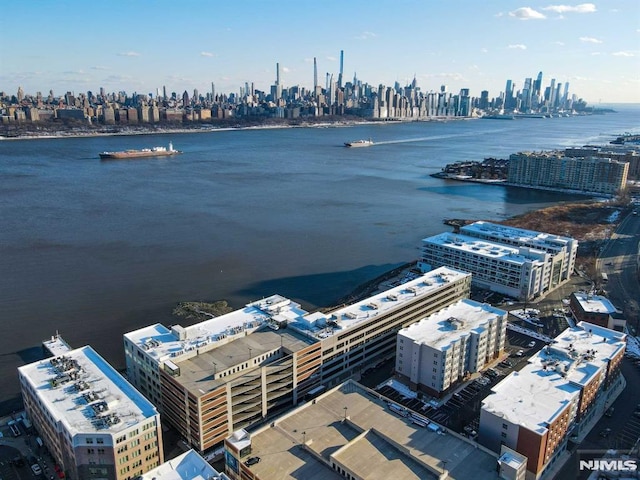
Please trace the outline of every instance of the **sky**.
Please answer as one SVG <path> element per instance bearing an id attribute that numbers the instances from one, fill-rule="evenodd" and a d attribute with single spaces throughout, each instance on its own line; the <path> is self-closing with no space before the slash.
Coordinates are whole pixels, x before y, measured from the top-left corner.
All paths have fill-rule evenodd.
<path id="1" fill-rule="evenodd" d="M 601 0 L 591 3 L 521 0 L 185 0 L 181 2 L 165 0 L 3 0 L 3 35 L 0 44 L 0 90 L 14 95 L 21 86 L 26 94 L 98 91 L 122 91 L 154 94 L 165 85 L 168 92 L 209 92 L 213 81 L 216 93 L 238 93 L 246 82 L 267 93 L 276 79 L 276 62 L 280 65 L 282 86 L 313 87 L 313 57 L 317 58 L 319 84 L 325 86 L 326 72 L 338 77 L 340 50 L 344 51 L 344 81 L 356 78 L 375 86 L 410 83 L 414 77 L 422 91 L 438 91 L 443 84 L 454 94 L 467 87 L 473 97 L 488 89 L 490 98 L 505 90 L 506 79 L 512 79 L 518 91 L 528 76 L 534 78 L 542 70 L 544 87 L 552 80 L 570 84 L 569 91 L 593 105 L 611 103 L 640 103 L 640 2 L 636 0 Z"/>

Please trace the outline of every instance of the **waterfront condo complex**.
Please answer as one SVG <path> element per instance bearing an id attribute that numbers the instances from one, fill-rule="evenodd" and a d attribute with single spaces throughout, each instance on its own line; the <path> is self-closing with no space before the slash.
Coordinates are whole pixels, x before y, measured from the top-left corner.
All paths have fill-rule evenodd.
<path id="1" fill-rule="evenodd" d="M 159 407 L 165 420 L 173 425 L 196 450 L 203 451 L 220 445 L 233 431 L 255 425 L 299 403 L 307 396 L 313 395 L 352 376 L 360 371 L 395 355 L 396 333 L 402 328 L 468 296 L 470 289 L 471 275 L 451 268 L 440 268 L 359 302 L 327 312 L 308 313 L 290 299 L 275 295 L 249 304 L 244 308 L 185 328 L 178 325 L 168 328 L 158 324 L 124 334 L 124 342 L 128 379 Z"/>
<path id="2" fill-rule="evenodd" d="M 447 232 L 423 239 L 422 256 L 420 266 L 425 271 L 443 266 L 448 266 L 471 272 L 474 284 L 521 300 L 529 300 L 543 295 L 569 280 L 574 269 L 578 246 L 578 242 L 571 238 L 484 222 L 476 222 L 461 228 L 458 234 Z"/>
<path id="3" fill-rule="evenodd" d="M 155 407 L 129 384 L 123 377 L 89 346 L 73 350 L 68 350 L 59 355 L 24 366 L 18 369 L 24 403 L 26 412 L 50 453 L 69 479 L 80 480 L 93 478 L 100 479 L 130 480 L 163 463 L 162 434 L 159 414 Z"/>
<path id="4" fill-rule="evenodd" d="M 530 359 L 528 365 L 519 371 L 513 372 L 492 389 L 492 393 L 484 399 L 481 409 L 478 442 L 498 453 L 503 445 L 527 457 L 528 478 L 538 479 L 550 469 L 565 449 L 570 435 L 578 435 L 583 428 L 589 429 L 588 424 L 604 412 L 607 399 L 620 381 L 620 367 L 626 347 L 626 334 L 580 321 L 576 327 L 568 328 Z"/>
<path id="5" fill-rule="evenodd" d="M 507 312 L 488 305 L 466 299 L 457 302 L 399 331 L 397 338 L 396 363 L 396 376 L 410 386 L 412 390 L 419 390 L 433 396 L 441 396 L 455 387 L 465 378 L 486 368 L 488 364 L 503 354 L 506 338 Z"/>

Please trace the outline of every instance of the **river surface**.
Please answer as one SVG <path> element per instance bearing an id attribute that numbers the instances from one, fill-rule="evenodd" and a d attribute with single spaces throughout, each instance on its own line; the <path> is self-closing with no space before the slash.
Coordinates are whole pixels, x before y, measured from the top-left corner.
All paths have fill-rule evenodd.
<path id="1" fill-rule="evenodd" d="M 0 141 L 0 304 L 0 414 L 20 407 L 16 367 L 41 357 L 40 341 L 58 332 L 74 347 L 90 344 L 118 369 L 124 367 L 122 333 L 157 322 L 176 323 L 170 313 L 178 301 L 225 299 L 235 308 L 276 292 L 299 302 L 307 309 L 330 305 L 359 285 L 396 266 L 419 258 L 420 239 L 450 229 L 441 223 L 447 218 L 497 220 L 579 197 L 554 193 L 448 181 L 429 177 L 449 162 L 506 156 L 514 152 L 606 143 L 615 135 L 629 131 L 640 132 L 640 106 L 616 106 L 617 113 L 572 118 L 505 120 L 482 120 L 357 125 L 350 127 L 259 129 L 201 133 Z M 99 161 L 98 152 L 167 145 L 169 141 L 185 153 L 176 157 L 119 161 Z M 371 138 L 377 143 L 370 148 L 347 149 L 342 142 Z"/>

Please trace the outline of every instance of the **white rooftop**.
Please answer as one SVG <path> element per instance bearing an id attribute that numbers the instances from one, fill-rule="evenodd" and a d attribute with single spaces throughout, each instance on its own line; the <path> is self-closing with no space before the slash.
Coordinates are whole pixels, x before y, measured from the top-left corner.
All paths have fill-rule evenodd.
<path id="1" fill-rule="evenodd" d="M 422 343 L 441 350 L 446 350 L 451 343 L 473 331 L 480 332 L 485 329 L 490 320 L 506 315 L 505 311 L 495 308 L 490 305 L 481 303 L 468 299 L 464 299 L 447 307 L 420 321 L 400 330 L 400 334 L 411 339 L 417 343 Z"/>
<path id="2" fill-rule="evenodd" d="M 43 341 L 43 346 L 49 351 L 51 355 L 55 356 L 63 354 L 72 350 L 72 349 L 62 337 L 58 335 L 54 335 L 48 340 Z"/>
<path id="3" fill-rule="evenodd" d="M 226 343 L 236 337 L 240 337 L 255 330 L 263 325 L 291 321 L 307 313 L 299 304 L 279 295 L 274 295 L 249 304 L 243 308 L 187 327 L 182 327 L 178 325 L 168 328 L 160 324 L 153 325 L 125 334 L 126 338 L 143 349 L 150 357 L 159 362 L 169 359 L 179 362 L 180 356 L 199 349 L 201 353 Z"/>
<path id="4" fill-rule="evenodd" d="M 606 297 L 584 293 L 575 292 L 573 294 L 583 310 L 586 312 L 608 314 L 616 313 L 616 309 L 610 301 Z"/>
<path id="5" fill-rule="evenodd" d="M 479 221 L 468 225 L 461 227 L 461 232 L 465 233 L 470 232 L 476 232 L 480 234 L 489 234 L 522 244 L 531 243 L 536 243 L 546 245 L 563 245 L 575 241 L 572 238 L 541 232 L 514 227 L 498 224 L 483 221 Z"/>
<path id="6" fill-rule="evenodd" d="M 55 357 L 39 361 L 19 368 L 19 372 L 31 386 L 55 421 L 62 422 L 72 435 L 79 433 L 117 433 L 157 414 L 156 408 L 147 400 L 95 351 L 89 345 Z"/>
<path id="7" fill-rule="evenodd" d="M 508 263 L 520 265 L 535 260 L 542 261 L 545 252 L 537 249 L 520 247 L 514 247 L 503 244 L 461 234 L 456 234 L 449 232 L 445 232 L 434 236 L 423 239 L 423 243 L 429 243 L 443 246 L 451 249 L 463 251 L 468 253 L 501 260 Z"/>
<path id="8" fill-rule="evenodd" d="M 297 322 L 291 324 L 290 327 L 309 333 L 315 337 L 320 339 L 343 333 L 348 329 L 398 308 L 420 296 L 426 295 L 444 287 L 449 283 L 469 276 L 472 274 L 447 267 L 440 267 L 405 283 L 376 294 L 362 301 L 337 309 L 326 315 L 314 314 L 299 318 Z"/>
<path id="9" fill-rule="evenodd" d="M 579 322 L 574 328 L 569 328 L 556 337 L 553 343 L 545 347 L 530 359 L 530 363 L 518 372 L 514 372 L 493 388 L 493 393 L 486 397 L 482 404 L 484 409 L 511 422 L 525 427 L 542 434 L 559 412 L 563 411 L 568 403 L 575 400 L 581 390 L 598 372 L 606 371 L 608 360 L 625 349 L 626 342 L 626 334 L 583 322 Z"/>
<path id="10" fill-rule="evenodd" d="M 228 480 L 227 476 L 218 472 L 203 458 L 194 450 L 190 450 L 171 460 L 170 460 L 140 476 L 137 480 L 210 480 L 215 479 L 224 480 Z"/>

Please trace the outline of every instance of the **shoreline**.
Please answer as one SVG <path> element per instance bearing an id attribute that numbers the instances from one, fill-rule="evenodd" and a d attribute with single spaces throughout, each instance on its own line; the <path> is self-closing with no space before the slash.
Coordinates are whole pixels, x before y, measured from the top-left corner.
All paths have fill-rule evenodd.
<path id="1" fill-rule="evenodd" d="M 34 132 L 12 136 L 0 135 L 0 141 L 33 140 L 41 140 L 71 138 L 98 137 L 125 136 L 172 134 L 225 132 L 232 131 L 284 129 L 295 128 L 335 128 L 350 127 L 360 125 L 390 125 L 399 123 L 440 122 L 476 120 L 481 117 L 433 117 L 422 119 L 392 120 L 343 120 L 302 123 L 291 123 L 236 126 L 229 126 L 219 127 L 202 124 L 188 128 L 182 126 L 174 128 L 168 125 L 164 125 L 158 128 L 144 127 L 129 130 L 130 127 L 122 127 L 117 131 L 92 130 L 78 131 L 61 129 L 48 131 L 41 134 L 34 134 Z"/>

